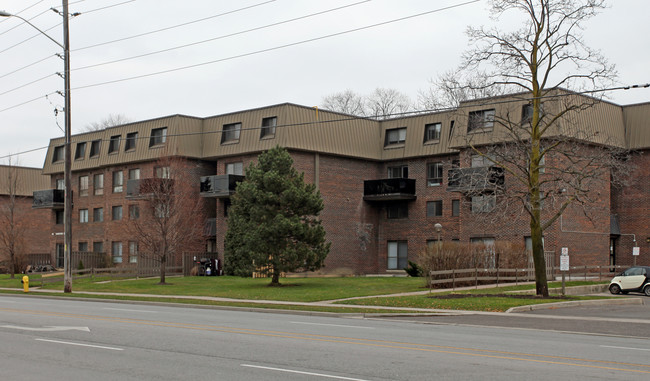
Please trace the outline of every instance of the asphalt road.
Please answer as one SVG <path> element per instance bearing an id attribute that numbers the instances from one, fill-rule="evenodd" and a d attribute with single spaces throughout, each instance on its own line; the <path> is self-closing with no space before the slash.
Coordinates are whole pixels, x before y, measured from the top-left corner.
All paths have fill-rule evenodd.
<path id="1" fill-rule="evenodd" d="M 356 319 L 272 313 L 261 313 L 138 304 L 46 299 L 1 295 L 0 300 L 0 366 L 4 379 L 34 380 L 38 379 L 149 380 L 206 379 L 227 380 L 469 380 L 492 380 L 515 379 L 540 380 L 562 379 L 583 380 L 625 380 L 648 377 L 650 373 L 650 339 L 593 335 L 532 329 L 478 325 L 426 324 L 390 320 Z M 540 316 L 532 318 L 554 320 Z"/>

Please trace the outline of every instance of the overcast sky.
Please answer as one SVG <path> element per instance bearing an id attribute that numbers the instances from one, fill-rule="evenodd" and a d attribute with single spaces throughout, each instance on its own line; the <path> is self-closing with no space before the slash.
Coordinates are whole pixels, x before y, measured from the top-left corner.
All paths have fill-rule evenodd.
<path id="1" fill-rule="evenodd" d="M 416 100 L 418 91 L 428 88 L 430 79 L 457 67 L 462 52 L 467 49 L 466 26 L 490 25 L 486 0 L 459 5 L 469 0 L 313 0 L 187 0 L 182 2 L 166 0 L 70 0 L 70 12 L 81 12 L 70 23 L 72 102 L 72 133 L 111 114 L 122 114 L 134 122 L 178 113 L 202 117 L 287 102 L 317 107 L 325 96 L 348 88 L 364 95 L 379 87 L 396 89 Z M 55 92 L 63 90 L 63 80 L 54 73 L 62 71 L 64 62 L 55 56 L 62 49 L 17 18 L 0 18 L 0 157 L 47 146 L 51 138 L 63 136 L 63 114 L 55 116 L 54 109 L 63 105 L 63 98 Z M 586 25 L 585 42 L 603 53 L 617 67 L 620 84 L 628 85 L 649 83 L 650 0 L 609 0 L 610 6 Z M 59 0 L 0 0 L 0 10 L 22 16 L 60 42 L 62 38 L 61 18 L 48 8 L 61 6 Z M 611 92 L 608 98 L 616 104 L 650 102 L 650 89 Z M 45 150 L 19 156 L 19 165 L 42 167 Z M 501 20 L 502 28 L 515 28 L 522 19 Z M 427 12 L 432 13 L 373 27 L 365 27 Z M 155 54 L 150 53 L 189 44 L 195 45 Z M 290 22 L 255 30 L 249 30 L 297 18 Z M 187 23 L 183 26 L 155 33 L 150 32 Z M 308 17 L 304 16 L 329 10 L 333 11 Z M 141 58 L 123 59 L 145 54 L 150 54 Z"/>

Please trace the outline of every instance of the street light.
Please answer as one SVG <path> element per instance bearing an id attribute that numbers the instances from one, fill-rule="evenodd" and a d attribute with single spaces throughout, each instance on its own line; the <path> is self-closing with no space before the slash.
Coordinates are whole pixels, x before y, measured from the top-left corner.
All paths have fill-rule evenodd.
<path id="1" fill-rule="evenodd" d="M 441 236 L 442 226 L 440 223 L 436 223 L 434 226 L 434 228 L 437 233 L 437 253 L 436 253 L 438 258 L 440 257 L 441 243 Z"/>
<path id="2" fill-rule="evenodd" d="M 43 31 L 22 17 L 4 11 L 0 11 L 0 17 L 15 17 L 23 21 L 38 31 L 56 44 L 64 50 L 64 96 L 65 100 L 64 105 L 65 118 L 64 139 L 64 180 L 65 184 L 64 197 L 64 293 L 71 293 L 72 280 L 70 259 L 71 257 L 71 245 L 72 237 L 71 233 L 72 217 L 71 165 L 71 151 L 70 147 L 71 125 L 70 75 L 69 42 L 69 23 L 68 0 L 62 0 L 63 32 L 64 41 L 62 45 Z"/>

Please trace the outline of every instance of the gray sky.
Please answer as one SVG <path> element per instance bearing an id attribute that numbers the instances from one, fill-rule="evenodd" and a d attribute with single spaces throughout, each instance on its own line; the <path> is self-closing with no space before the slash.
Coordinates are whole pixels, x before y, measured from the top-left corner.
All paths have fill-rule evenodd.
<path id="1" fill-rule="evenodd" d="M 469 0 L 337 0 L 317 1 L 295 0 L 189 0 L 181 2 L 166 0 L 70 0 L 70 12 L 82 12 L 70 23 L 73 133 L 112 114 L 121 114 L 135 121 L 175 114 L 184 114 L 201 117 L 287 102 L 317 106 L 324 96 L 347 89 L 366 94 L 378 87 L 394 88 L 416 99 L 418 91 L 428 88 L 430 79 L 456 67 L 463 51 L 467 49 L 466 26 L 490 25 L 485 0 L 444 10 Z M 63 80 L 54 73 L 62 71 L 64 63 L 54 55 L 62 49 L 17 18 L 0 19 L 0 157 L 47 146 L 51 138 L 62 136 L 63 115 L 54 116 L 54 108 L 63 106 L 63 98 L 54 92 L 62 90 Z M 650 0 L 609 0 L 610 7 L 586 24 L 584 34 L 587 45 L 599 49 L 618 68 L 620 84 L 628 85 L 649 83 Z M 48 9 L 62 4 L 57 0 L 1 0 L 0 9 L 24 17 L 62 43 L 61 17 Z M 650 89 L 611 92 L 609 99 L 618 104 L 650 102 Z M 45 150 L 19 156 L 19 164 L 40 167 L 43 163 Z M 401 21 L 325 38 L 330 35 L 435 10 L 439 11 Z M 244 33 L 240 32 L 348 5 L 342 9 Z M 126 38 L 198 20 L 208 19 L 176 28 L 135 38 Z M 515 28 L 522 19 L 510 18 L 501 22 L 503 28 Z M 195 45 L 133 59 L 123 59 L 189 44 Z M 145 76 L 164 71 L 169 73 Z M 103 44 L 118 39 L 126 40 Z"/>

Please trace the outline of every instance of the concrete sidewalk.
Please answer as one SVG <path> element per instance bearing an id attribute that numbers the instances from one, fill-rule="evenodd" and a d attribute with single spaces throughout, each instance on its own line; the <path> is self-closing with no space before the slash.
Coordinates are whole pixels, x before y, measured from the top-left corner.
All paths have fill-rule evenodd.
<path id="1" fill-rule="evenodd" d="M 489 312 L 461 310 L 431 309 L 407 307 L 391 307 L 349 304 L 335 304 L 335 302 L 361 299 L 421 295 L 451 291 L 448 289 L 432 290 L 393 294 L 368 296 L 313 302 L 302 302 L 267 300 L 238 299 L 221 297 L 173 295 L 145 294 L 120 293 L 104 292 L 74 291 L 72 294 L 123 297 L 132 296 L 153 299 L 173 299 L 196 300 L 230 303 L 240 303 L 283 306 L 312 306 L 338 308 L 360 308 L 390 311 L 406 311 L 420 314 L 427 313 L 437 315 L 491 314 L 495 313 Z M 504 313 L 512 313 L 546 309 L 554 309 L 566 307 L 587 306 L 599 305 L 603 306 L 620 305 L 633 305 L 644 304 L 640 298 L 621 298 L 612 299 L 577 301 L 569 301 L 553 303 L 536 304 L 511 308 Z M 583 286 L 573 287 L 569 295 L 583 295 L 599 293 L 602 287 L 598 286 Z M 44 290 L 36 287 L 29 290 L 31 295 L 63 294 L 63 290 Z M 484 286 L 455 288 L 456 291 L 460 291 L 495 287 L 493 284 Z M 2 290 L 23 291 L 19 288 L 0 288 Z M 246 308 L 244 307 L 232 307 L 236 308 Z M 278 311 L 276 308 L 271 311 Z"/>

